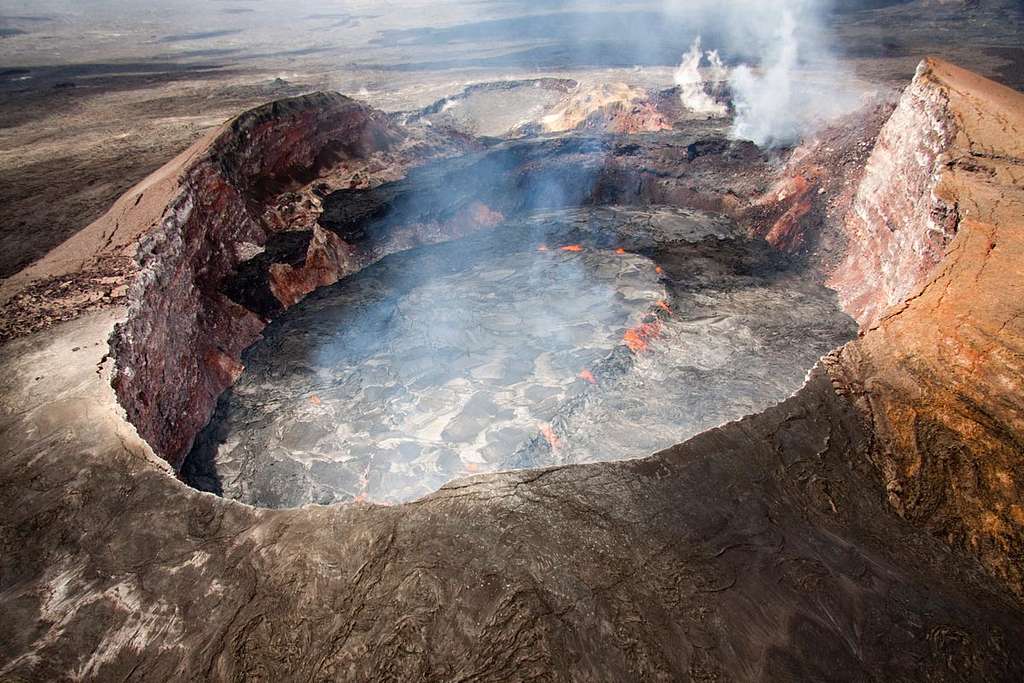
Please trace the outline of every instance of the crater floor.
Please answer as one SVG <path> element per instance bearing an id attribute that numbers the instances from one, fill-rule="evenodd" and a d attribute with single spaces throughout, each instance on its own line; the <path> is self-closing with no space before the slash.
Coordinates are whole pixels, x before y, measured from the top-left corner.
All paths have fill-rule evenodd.
<path id="1" fill-rule="evenodd" d="M 819 356 L 852 337 L 856 328 L 826 289 L 795 277 L 740 236 L 732 224 L 714 215 L 658 207 L 641 209 L 581 209 L 541 214 L 459 241 L 394 254 L 307 299 L 280 317 L 245 357 L 246 373 L 226 395 L 184 466 L 183 475 L 193 486 L 258 506 L 283 507 L 356 500 L 393 504 L 418 498 L 467 473 L 642 457 L 715 425 L 754 412 L 793 393 Z"/>

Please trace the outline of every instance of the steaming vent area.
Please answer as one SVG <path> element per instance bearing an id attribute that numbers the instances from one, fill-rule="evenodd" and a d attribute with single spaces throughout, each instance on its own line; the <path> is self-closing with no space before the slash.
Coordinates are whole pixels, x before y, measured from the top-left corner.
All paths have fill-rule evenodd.
<path id="1" fill-rule="evenodd" d="M 192 486 L 257 506 L 282 507 L 355 501 L 394 504 L 419 498 L 460 477 L 485 472 L 642 457 L 716 425 L 762 409 L 795 391 L 819 356 L 855 335 L 855 324 L 839 310 L 832 292 L 787 272 L 764 244 L 746 241 L 730 221 L 710 214 L 664 207 L 572 209 L 537 213 L 459 240 L 397 253 L 311 296 L 281 315 L 243 358 L 247 371 L 226 395 L 183 466 L 182 475 Z"/>

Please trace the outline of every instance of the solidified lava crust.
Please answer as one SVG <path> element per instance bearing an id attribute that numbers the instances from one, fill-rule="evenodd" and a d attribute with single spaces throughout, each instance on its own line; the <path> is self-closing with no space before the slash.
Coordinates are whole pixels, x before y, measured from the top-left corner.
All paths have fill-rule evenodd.
<path id="1" fill-rule="evenodd" d="M 419 497 L 462 475 L 522 468 L 642 457 L 700 432 L 783 400 L 799 387 L 818 358 L 855 336 L 856 326 L 836 305 L 834 294 L 786 266 L 763 241 L 749 242 L 732 220 L 703 212 L 655 206 L 551 210 L 439 245 L 402 251 L 315 293 L 280 316 L 242 358 L 247 369 L 221 404 L 184 465 L 183 478 L 197 487 L 252 504 L 279 507 L 358 500 L 393 504 Z"/>

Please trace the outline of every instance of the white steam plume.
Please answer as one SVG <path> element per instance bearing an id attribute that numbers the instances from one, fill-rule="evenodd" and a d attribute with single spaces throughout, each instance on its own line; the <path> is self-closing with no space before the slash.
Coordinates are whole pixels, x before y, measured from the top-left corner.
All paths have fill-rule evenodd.
<path id="1" fill-rule="evenodd" d="M 742 64 L 731 70 L 715 69 L 714 52 L 702 53 L 697 42 L 685 56 L 675 76 L 684 106 L 697 113 L 719 115 L 712 107 L 715 84 L 727 79 L 735 114 L 733 133 L 736 137 L 751 140 L 763 147 L 782 146 L 795 143 L 829 120 L 851 110 L 860 98 L 849 84 L 852 79 L 835 54 L 828 27 L 833 0 L 664 0 L 666 11 L 686 19 L 689 25 L 700 26 L 729 60 Z M 701 71 L 700 65 L 705 57 L 712 68 Z"/>
<path id="2" fill-rule="evenodd" d="M 811 121 L 804 120 L 807 112 L 795 98 L 793 83 L 798 65 L 799 47 L 793 13 L 787 10 L 783 12 L 773 49 L 762 63 L 762 72 L 758 74 L 744 64 L 735 69 L 730 80 L 736 112 L 734 132 L 737 137 L 749 139 L 762 146 L 770 146 L 795 141 Z"/>
<path id="3" fill-rule="evenodd" d="M 717 51 L 701 52 L 701 36 L 697 36 L 690 49 L 684 56 L 674 75 L 674 83 L 680 88 L 680 98 L 684 107 L 697 114 L 718 117 L 726 115 L 728 107 L 716 101 L 707 91 L 706 84 L 715 84 L 726 79 L 727 72 Z M 705 57 L 709 64 L 707 76 L 703 75 L 700 70 L 701 64 Z"/>

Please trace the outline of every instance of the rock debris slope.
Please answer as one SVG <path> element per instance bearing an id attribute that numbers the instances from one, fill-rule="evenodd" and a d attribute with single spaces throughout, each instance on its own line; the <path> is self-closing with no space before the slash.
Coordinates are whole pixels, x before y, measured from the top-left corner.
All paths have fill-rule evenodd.
<path id="1" fill-rule="evenodd" d="M 906 184 L 916 206 L 936 200 L 953 207 L 938 260 L 936 241 L 909 234 L 872 241 L 887 246 L 878 259 L 887 268 L 892 249 L 910 281 L 880 285 L 877 294 L 849 293 L 849 301 L 903 301 L 863 317 L 863 337 L 828 358 L 795 395 L 775 408 L 710 431 L 646 459 L 491 475 L 458 481 L 419 501 L 393 507 L 356 506 L 258 510 L 182 487 L 125 420 L 112 388 L 107 336 L 126 315 L 123 304 L 84 314 L 42 333 L 14 339 L 1 349 L 0 457 L 0 676 L 14 680 L 92 679 L 383 680 L 797 680 L 1021 680 L 1024 676 L 1024 614 L 1019 573 L 1021 418 L 1021 119 L 1024 97 L 938 61 L 925 64 L 880 138 L 895 149 L 922 139 L 908 127 L 932 114 L 913 110 L 924 100 L 942 103 L 949 128 L 935 143 L 938 178 Z M 849 222 L 851 236 L 888 230 L 929 231 L 909 216 L 891 225 L 869 210 Z M 134 286 L 131 307 L 161 301 L 158 291 Z"/>

